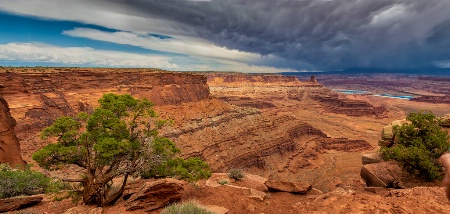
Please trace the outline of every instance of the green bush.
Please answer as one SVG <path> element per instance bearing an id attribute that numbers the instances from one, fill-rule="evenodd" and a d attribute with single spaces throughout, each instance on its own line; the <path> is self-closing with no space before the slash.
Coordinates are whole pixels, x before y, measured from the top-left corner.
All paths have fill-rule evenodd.
<path id="1" fill-rule="evenodd" d="M 190 201 L 186 203 L 177 203 L 170 205 L 163 209 L 164 210 L 160 213 L 163 214 L 214 214 L 214 213 L 198 206 L 195 202 L 191 201 Z"/>
<path id="2" fill-rule="evenodd" d="M 18 196 L 23 195 L 31 195 L 49 192 L 55 192 L 59 190 L 64 187 L 63 183 L 59 181 L 53 180 L 47 177 L 39 172 L 33 171 L 28 168 L 24 169 L 25 170 L 14 169 L 10 167 L 6 164 L 0 164 L 0 198 L 6 198 Z"/>
<path id="3" fill-rule="evenodd" d="M 245 177 L 245 176 L 241 169 L 230 169 L 228 175 L 229 178 L 232 178 L 236 180 L 239 180 Z"/>
<path id="4" fill-rule="evenodd" d="M 223 185 L 228 184 L 228 181 L 226 180 L 222 180 L 218 182 L 219 184 Z"/>
<path id="5" fill-rule="evenodd" d="M 209 178 L 213 174 L 208 164 L 197 157 L 184 160 L 184 159 L 178 157 L 178 158 L 169 159 L 145 171 L 141 172 L 141 178 L 162 177 L 173 177 L 179 179 L 186 180 L 190 182 L 197 181 L 197 180 Z"/>
<path id="6" fill-rule="evenodd" d="M 439 118 L 435 117 L 431 112 L 410 113 L 406 119 L 411 122 L 398 126 L 394 126 L 394 131 L 397 137 L 396 144 L 389 148 L 384 146 L 380 150 L 381 155 L 385 160 L 394 159 L 408 172 L 426 180 L 441 179 L 442 168 L 437 159 L 450 148 L 449 137 L 448 133 L 439 126 L 440 122 Z"/>

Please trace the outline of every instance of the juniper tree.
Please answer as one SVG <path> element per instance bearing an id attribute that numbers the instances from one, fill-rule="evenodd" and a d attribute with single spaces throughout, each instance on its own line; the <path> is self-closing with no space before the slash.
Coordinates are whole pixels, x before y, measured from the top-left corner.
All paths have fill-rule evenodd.
<path id="1" fill-rule="evenodd" d="M 173 142 L 166 138 L 158 137 L 158 130 L 169 122 L 165 120 L 159 120 L 156 113 L 153 109 L 153 103 L 145 99 L 136 99 L 129 95 L 105 94 L 99 101 L 100 107 L 96 108 L 90 115 L 82 112 L 73 117 L 66 116 L 58 118 L 51 126 L 44 129 L 41 133 L 42 139 L 52 139 L 48 137 L 56 137 L 56 142 L 49 144 L 38 151 L 33 155 L 33 159 L 42 167 L 49 169 L 55 169 L 64 164 L 74 164 L 85 169 L 85 173 L 80 181 L 83 185 L 83 200 L 85 204 L 96 204 L 101 207 L 112 204 L 122 195 L 126 183 L 129 176 L 143 174 L 154 176 L 158 176 L 157 173 L 145 173 L 155 168 L 160 168 L 175 159 L 179 160 L 177 167 L 182 168 L 187 168 L 182 165 L 185 161 L 176 156 L 181 152 Z M 212 174 L 208 165 L 200 160 L 200 162 L 189 162 L 191 171 L 183 171 L 197 176 L 190 176 L 194 180 L 208 177 Z M 117 188 L 113 188 L 113 178 L 123 177 Z M 177 170 L 172 173 L 162 175 L 178 177 Z M 182 175 L 183 179 L 187 175 Z"/>
<path id="2" fill-rule="evenodd" d="M 419 112 L 417 113 L 410 113 L 406 118 L 409 123 L 402 124 L 401 126 L 394 126 L 394 131 L 396 139 L 396 143 L 391 147 L 383 147 L 379 150 L 385 159 L 392 159 L 397 160 L 404 169 L 408 172 L 428 180 L 438 179 L 441 178 L 442 168 L 438 160 L 443 153 L 447 152 L 450 147 L 449 136 L 447 132 L 440 127 L 441 120 L 430 112 Z"/>

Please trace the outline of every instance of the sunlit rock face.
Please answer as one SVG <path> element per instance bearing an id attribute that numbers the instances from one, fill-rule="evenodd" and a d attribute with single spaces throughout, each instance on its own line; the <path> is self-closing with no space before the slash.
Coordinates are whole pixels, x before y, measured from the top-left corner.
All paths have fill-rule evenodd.
<path id="1" fill-rule="evenodd" d="M 6 101 L 3 97 L 0 97 L 0 163 L 8 163 L 14 166 L 20 164 L 24 164 L 20 154 L 20 148 L 18 140 L 14 132 L 14 128 L 17 122 L 12 118 L 10 114 L 10 110 Z"/>

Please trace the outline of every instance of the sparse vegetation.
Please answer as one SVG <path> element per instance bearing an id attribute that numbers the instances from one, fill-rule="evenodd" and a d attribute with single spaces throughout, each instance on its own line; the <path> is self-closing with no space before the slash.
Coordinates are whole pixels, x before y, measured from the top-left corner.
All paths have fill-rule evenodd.
<path id="1" fill-rule="evenodd" d="M 196 181 L 202 179 L 208 178 L 212 175 L 212 171 L 207 163 L 196 157 L 185 160 L 181 158 L 177 157 L 178 158 L 169 158 L 165 161 L 159 164 L 157 164 L 141 171 L 140 175 L 144 178 L 157 177 L 174 177 L 174 178 L 186 180 L 191 182 Z"/>
<path id="2" fill-rule="evenodd" d="M 0 164 L 0 198 L 5 198 L 14 197 L 22 195 L 31 195 L 49 192 L 56 192 L 65 187 L 61 181 L 51 179 L 47 177 L 43 174 L 39 172 L 33 171 L 28 168 L 22 169 L 12 169 L 9 165 L 5 164 Z"/>
<path id="3" fill-rule="evenodd" d="M 218 182 L 221 186 L 222 185 L 228 184 L 228 181 L 226 180 L 222 180 Z"/>
<path id="4" fill-rule="evenodd" d="M 33 159 L 42 167 L 49 169 L 56 169 L 65 164 L 74 164 L 87 170 L 80 181 L 83 185 L 83 200 L 85 204 L 95 204 L 102 206 L 113 204 L 123 193 L 129 175 L 141 175 L 145 177 L 165 177 L 169 176 L 192 181 L 209 177 L 211 173 L 209 166 L 198 158 L 184 160 L 176 156 L 181 152 L 171 140 L 158 136 L 158 130 L 171 121 L 157 119 L 157 115 L 153 108 L 153 103 L 145 99 L 136 99 L 129 95 L 105 94 L 99 101 L 100 107 L 95 109 L 90 115 L 82 112 L 74 117 L 60 117 L 49 127 L 43 130 L 41 134 L 42 138 L 56 137 L 58 142 L 49 144 L 34 154 Z M 119 177 L 123 178 L 119 184 L 114 184 L 113 179 Z"/>
<path id="5" fill-rule="evenodd" d="M 382 157 L 387 160 L 392 159 L 397 160 L 406 171 L 417 176 L 428 180 L 441 179 L 442 168 L 437 159 L 450 148 L 449 137 L 448 133 L 439 126 L 440 122 L 439 118 L 435 117 L 431 112 L 410 113 L 406 119 L 411 123 L 406 123 L 400 126 L 394 126 L 394 132 L 397 139 L 395 144 L 391 147 L 382 147 L 380 150 Z"/>
<path id="6" fill-rule="evenodd" d="M 199 207 L 197 203 L 192 201 L 188 201 L 190 202 L 182 203 L 175 203 L 164 208 L 161 214 L 214 214 L 214 213 L 203 208 Z"/>
<path id="7" fill-rule="evenodd" d="M 228 175 L 229 178 L 232 178 L 236 180 L 239 180 L 245 177 L 245 176 L 241 169 L 230 169 Z"/>

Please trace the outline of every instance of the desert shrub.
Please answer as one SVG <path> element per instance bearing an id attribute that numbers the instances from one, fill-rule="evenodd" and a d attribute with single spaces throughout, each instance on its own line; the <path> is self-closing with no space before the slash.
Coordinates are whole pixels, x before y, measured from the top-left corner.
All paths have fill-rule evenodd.
<path id="1" fill-rule="evenodd" d="M 208 164 L 197 157 L 184 160 L 184 159 L 178 157 L 176 158 L 171 158 L 146 170 L 141 172 L 141 178 L 160 177 L 173 177 L 179 179 L 186 180 L 191 182 L 199 180 L 208 178 L 211 176 L 212 172 Z"/>
<path id="2" fill-rule="evenodd" d="M 223 185 L 228 184 L 228 181 L 226 180 L 222 180 L 218 182 L 219 184 Z"/>
<path id="3" fill-rule="evenodd" d="M 245 177 L 245 176 L 241 169 L 230 169 L 228 175 L 229 178 L 233 178 L 234 179 L 239 180 Z"/>
<path id="4" fill-rule="evenodd" d="M 42 173 L 30 170 L 29 168 L 25 168 L 24 170 L 14 169 L 10 167 L 6 164 L 0 164 L 0 198 L 6 198 L 18 196 L 23 195 L 31 195 L 49 192 L 56 192 L 65 187 L 65 185 L 60 181 L 54 180 L 45 176 Z"/>
<path id="5" fill-rule="evenodd" d="M 198 206 L 198 204 L 192 201 L 188 201 L 190 202 L 182 203 L 175 203 L 164 208 L 161 214 L 214 214 L 214 213 Z"/>
<path id="6" fill-rule="evenodd" d="M 396 134 L 397 139 L 395 144 L 391 147 L 382 147 L 380 150 L 381 155 L 385 160 L 392 159 L 396 160 L 406 171 L 421 178 L 428 180 L 441 179 L 442 168 L 437 159 L 450 148 L 449 137 L 448 133 L 439 126 L 440 122 L 439 118 L 435 117 L 431 112 L 410 113 L 406 119 L 411 123 L 406 123 L 399 126 L 394 126 L 394 131 Z"/>

